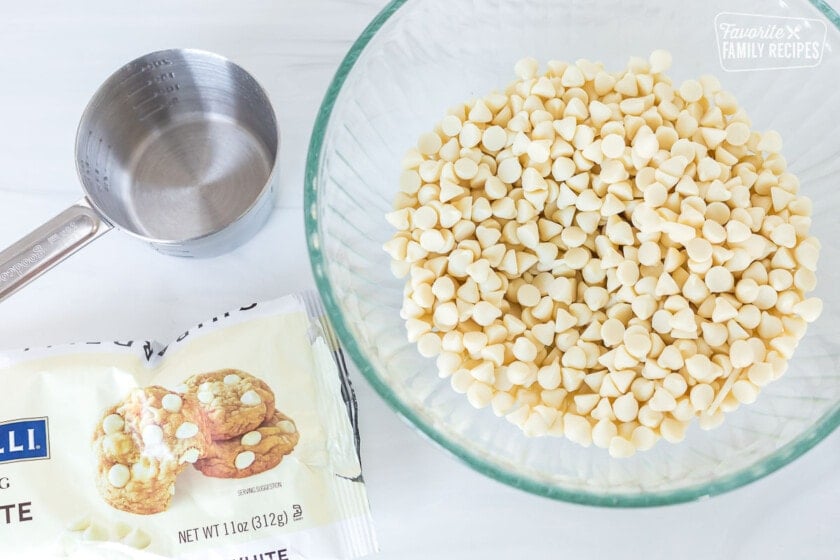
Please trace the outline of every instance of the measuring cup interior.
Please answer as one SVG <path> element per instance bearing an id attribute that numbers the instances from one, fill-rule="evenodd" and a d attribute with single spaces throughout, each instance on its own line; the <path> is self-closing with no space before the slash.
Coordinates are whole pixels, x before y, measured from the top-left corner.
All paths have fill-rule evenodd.
<path id="1" fill-rule="evenodd" d="M 277 123 L 267 95 L 255 80 L 240 67 L 211 53 L 191 50 L 169 50 L 144 56 L 124 66 L 109 78 L 90 102 L 80 122 L 76 145 L 77 164 L 81 181 L 93 205 L 115 225 L 128 232 L 154 242 L 179 242 L 198 238 L 217 232 L 247 213 L 268 186 L 278 149 Z"/>

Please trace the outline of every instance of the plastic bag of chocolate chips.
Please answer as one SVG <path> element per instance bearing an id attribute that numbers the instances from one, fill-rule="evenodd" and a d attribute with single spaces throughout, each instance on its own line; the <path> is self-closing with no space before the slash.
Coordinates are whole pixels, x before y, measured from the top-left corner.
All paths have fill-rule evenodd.
<path id="1" fill-rule="evenodd" d="M 308 293 L 239 308 L 212 318 L 186 331 L 168 346 L 146 340 L 74 344 L 0 354 L 0 558 L 71 558 L 269 560 L 356 558 L 378 550 L 360 466 L 355 399 L 338 343 L 325 319 L 316 295 Z"/>

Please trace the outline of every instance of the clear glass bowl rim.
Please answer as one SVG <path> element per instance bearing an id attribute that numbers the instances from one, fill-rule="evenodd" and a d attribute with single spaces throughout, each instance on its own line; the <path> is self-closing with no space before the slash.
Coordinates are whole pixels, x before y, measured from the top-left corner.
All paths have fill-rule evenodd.
<path id="1" fill-rule="evenodd" d="M 645 507 L 677 504 L 706 498 L 733 490 L 762 478 L 785 466 L 812 448 L 840 426 L 840 402 L 807 430 L 792 441 L 756 463 L 737 472 L 706 482 L 670 491 L 629 494 L 606 494 L 568 489 L 537 481 L 491 463 L 450 440 L 401 402 L 393 390 L 381 379 L 356 342 L 339 306 L 327 273 L 327 262 L 322 247 L 317 208 L 317 180 L 325 137 L 335 103 L 350 72 L 370 41 L 382 27 L 408 0 L 392 0 L 368 25 L 354 43 L 342 61 L 327 90 L 317 115 L 310 141 L 305 171 L 304 196 L 304 214 L 306 239 L 312 272 L 329 318 L 343 346 L 366 379 L 393 410 L 435 443 L 480 473 L 506 484 L 543 497 L 579 504 L 608 507 Z M 823 0 L 807 0 L 816 8 L 840 31 L 840 15 Z"/>

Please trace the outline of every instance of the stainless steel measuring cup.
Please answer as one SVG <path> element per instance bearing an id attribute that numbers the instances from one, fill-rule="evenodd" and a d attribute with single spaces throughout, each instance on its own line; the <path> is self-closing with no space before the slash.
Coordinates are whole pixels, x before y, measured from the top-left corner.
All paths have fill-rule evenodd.
<path id="1" fill-rule="evenodd" d="M 247 71 L 219 55 L 189 48 L 158 51 L 133 60 L 112 74 L 92 97 L 80 120 L 75 148 L 78 175 L 86 197 L 0 253 L 0 301 L 114 227 L 147 242 L 162 253 L 179 256 L 200 257 L 219 254 L 232 249 L 252 235 L 266 221 L 273 204 L 273 178 L 279 143 L 277 122 L 267 94 Z"/>

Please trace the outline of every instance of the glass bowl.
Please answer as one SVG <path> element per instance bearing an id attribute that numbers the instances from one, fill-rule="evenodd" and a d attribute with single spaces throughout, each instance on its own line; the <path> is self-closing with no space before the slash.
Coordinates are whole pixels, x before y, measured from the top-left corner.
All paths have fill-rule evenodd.
<path id="1" fill-rule="evenodd" d="M 396 412 L 427 436 L 479 472 L 513 486 L 551 498 L 601 506 L 650 506 L 695 500 L 731 490 L 762 477 L 792 461 L 828 435 L 840 422 L 840 284 L 837 263 L 840 259 L 840 190 L 836 186 L 840 163 L 840 88 L 840 17 L 820 0 L 673 2 L 669 0 L 596 1 L 518 0 L 397 0 L 388 5 L 363 32 L 342 63 L 324 99 L 313 131 L 306 170 L 305 203 L 306 233 L 313 272 L 330 317 L 346 349 L 365 377 Z M 400 315 L 403 281 L 391 276 L 388 255 L 380 248 L 393 232 L 384 218 L 397 191 L 402 155 L 455 104 L 503 88 L 512 80 L 514 62 L 525 56 L 573 61 L 580 58 L 603 61 L 611 72 L 625 67 L 629 55 L 645 57 L 657 47 L 672 51 L 674 63 L 669 73 L 675 81 L 712 73 L 737 97 L 758 130 L 776 129 L 782 134 L 788 167 L 801 178 L 802 192 L 815 200 L 812 232 L 823 242 L 816 294 L 825 300 L 824 312 L 799 345 L 786 376 L 763 389 L 757 402 L 729 414 L 721 428 L 704 432 L 693 422 L 684 442 L 676 445 L 661 441 L 652 449 L 628 459 L 611 459 L 605 449 L 584 448 L 560 438 L 529 438 L 489 409 L 475 410 L 438 375 L 433 360 L 422 358 L 407 340 Z M 823 47 L 821 60 L 775 46 L 777 62 L 739 57 L 750 51 L 719 50 L 718 42 L 737 35 L 723 28 L 747 30 L 773 24 L 787 36 L 757 42 L 812 41 Z"/>

